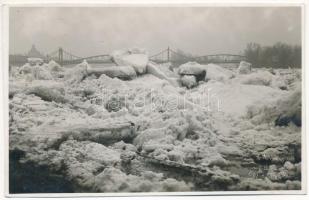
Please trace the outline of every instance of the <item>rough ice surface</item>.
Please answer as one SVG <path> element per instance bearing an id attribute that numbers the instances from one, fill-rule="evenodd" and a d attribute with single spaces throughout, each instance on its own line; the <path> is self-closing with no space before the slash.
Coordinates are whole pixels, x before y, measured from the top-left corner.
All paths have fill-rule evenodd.
<path id="1" fill-rule="evenodd" d="M 186 75 L 182 76 L 180 80 L 181 80 L 181 84 L 186 87 L 189 88 L 191 88 L 197 85 L 197 81 L 195 76 L 193 75 Z"/>
<path id="2" fill-rule="evenodd" d="M 261 85 L 270 86 L 272 81 L 273 76 L 270 72 L 266 71 L 260 71 L 253 73 L 249 75 L 243 76 L 243 81 L 242 79 L 241 83 L 251 85 Z"/>
<path id="3" fill-rule="evenodd" d="M 281 89 L 282 90 L 286 90 L 288 86 L 287 80 L 288 82 L 288 80 L 281 76 L 275 75 L 271 73 L 268 71 L 260 71 L 262 70 L 248 74 L 242 75 L 236 78 L 236 79 L 240 79 L 240 82 L 244 84 L 253 85 L 260 85 L 269 86 L 275 88 Z"/>
<path id="4" fill-rule="evenodd" d="M 299 190 L 301 186 L 301 92 L 299 72 L 291 70 L 279 70 L 272 74 L 262 69 L 258 69 L 248 74 L 238 74 L 236 69 L 232 71 L 221 66 L 212 64 L 204 65 L 193 63 L 206 71 L 206 81 L 193 81 L 194 74 L 201 71 L 199 67 L 181 70 L 192 73 L 181 75 L 171 70 L 167 65 L 150 62 L 133 68 L 147 74 L 137 75 L 133 80 L 125 80 L 97 71 L 95 76 L 86 70 L 92 69 L 86 61 L 72 68 L 60 67 L 52 61 L 42 66 L 27 64 L 12 72 L 10 78 L 9 110 L 10 154 L 21 152 L 23 156 L 17 161 L 23 164 L 30 163 L 35 167 L 46 167 L 53 172 L 62 176 L 72 184 L 75 192 L 158 192 L 191 191 L 254 190 Z M 139 49 L 115 53 L 121 55 L 146 55 L 146 52 Z M 190 89 L 173 84 L 181 79 Z M 274 83 L 281 79 L 285 86 L 284 90 Z"/>
<path id="5" fill-rule="evenodd" d="M 206 80 L 227 81 L 225 80 L 227 80 L 233 77 L 233 72 L 229 71 L 231 70 L 225 69 L 225 68 L 215 64 L 208 64 L 204 66 L 204 69 L 206 69 Z"/>

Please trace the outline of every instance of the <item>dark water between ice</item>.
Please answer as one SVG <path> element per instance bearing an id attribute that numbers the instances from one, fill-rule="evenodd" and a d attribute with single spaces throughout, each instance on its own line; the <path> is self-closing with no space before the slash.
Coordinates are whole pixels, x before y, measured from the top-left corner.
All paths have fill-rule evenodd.
<path id="1" fill-rule="evenodd" d="M 48 167 L 36 167 L 34 163 L 20 163 L 19 161 L 23 154 L 18 152 L 11 152 L 9 162 L 10 160 L 9 167 L 10 171 L 9 180 L 9 191 L 11 194 L 26 193 L 63 193 L 86 192 L 84 191 L 79 191 L 74 188 L 72 183 L 67 180 L 61 173 L 56 173 L 49 170 Z M 183 180 L 189 181 L 193 181 L 195 186 L 193 191 L 225 191 L 227 188 L 223 185 L 214 187 L 210 185 L 205 184 L 202 177 L 196 177 L 188 171 L 183 170 L 176 168 L 171 170 L 169 167 L 165 167 L 157 166 L 157 168 L 160 168 L 163 174 L 167 174 L 171 177 L 177 179 L 177 176 L 181 176 Z M 242 169 L 236 168 L 238 169 L 233 169 L 234 172 Z M 248 176 L 247 171 L 241 171 L 247 175 Z M 151 164 L 155 167 L 157 165 Z"/>
<path id="2" fill-rule="evenodd" d="M 35 167 L 34 164 L 29 163 L 25 164 L 20 163 L 19 160 L 23 153 L 15 152 L 10 152 L 9 163 L 9 171 L 10 169 L 9 178 L 9 193 L 13 194 L 24 193 L 22 194 L 29 193 L 69 193 L 74 192 L 71 183 L 64 178 L 61 174 L 52 173 L 47 167 Z"/>

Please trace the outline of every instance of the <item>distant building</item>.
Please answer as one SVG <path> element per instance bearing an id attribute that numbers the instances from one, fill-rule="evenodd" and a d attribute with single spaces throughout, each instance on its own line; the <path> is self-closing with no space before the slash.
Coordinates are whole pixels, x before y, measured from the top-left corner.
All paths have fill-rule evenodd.
<path id="1" fill-rule="evenodd" d="M 24 64 L 27 63 L 27 59 L 30 58 L 39 58 L 45 60 L 46 60 L 46 57 L 42 54 L 36 49 L 35 45 L 32 45 L 31 49 L 24 55 L 18 54 L 13 55 L 9 55 L 9 64 L 15 66 L 13 65 L 20 66 Z"/>
<path id="2" fill-rule="evenodd" d="M 45 55 L 44 57 L 36 48 L 35 45 L 32 45 L 31 49 L 30 50 L 27 54 L 27 57 L 30 58 L 38 58 L 45 59 Z"/>

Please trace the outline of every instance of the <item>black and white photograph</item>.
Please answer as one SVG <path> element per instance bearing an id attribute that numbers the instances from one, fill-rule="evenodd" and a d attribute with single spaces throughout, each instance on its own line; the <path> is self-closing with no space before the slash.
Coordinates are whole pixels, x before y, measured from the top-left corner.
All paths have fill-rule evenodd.
<path id="1" fill-rule="evenodd" d="M 208 192 L 268 192 L 275 191 L 303 193 L 305 173 L 303 164 L 305 156 L 302 151 L 304 147 L 303 78 L 303 5 L 248 5 L 244 6 L 178 5 L 127 4 L 92 6 L 74 5 L 67 6 L 30 6 L 16 5 L 8 7 L 8 66 L 1 66 L 8 71 L 8 98 L 7 175 L 8 194 L 90 194 L 190 194 Z"/>

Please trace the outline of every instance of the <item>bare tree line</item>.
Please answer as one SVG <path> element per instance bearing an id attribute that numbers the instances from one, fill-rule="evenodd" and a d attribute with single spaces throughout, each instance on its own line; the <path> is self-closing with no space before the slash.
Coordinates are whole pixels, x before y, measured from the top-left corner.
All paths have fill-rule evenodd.
<path id="1" fill-rule="evenodd" d="M 260 44 L 256 43 L 249 43 L 244 51 L 244 55 L 246 56 L 248 62 L 252 63 L 253 67 L 261 67 L 284 68 L 301 68 L 301 56 L 302 52 L 301 47 L 300 45 L 291 45 L 284 43 L 279 42 L 271 46 L 261 46 Z"/>

